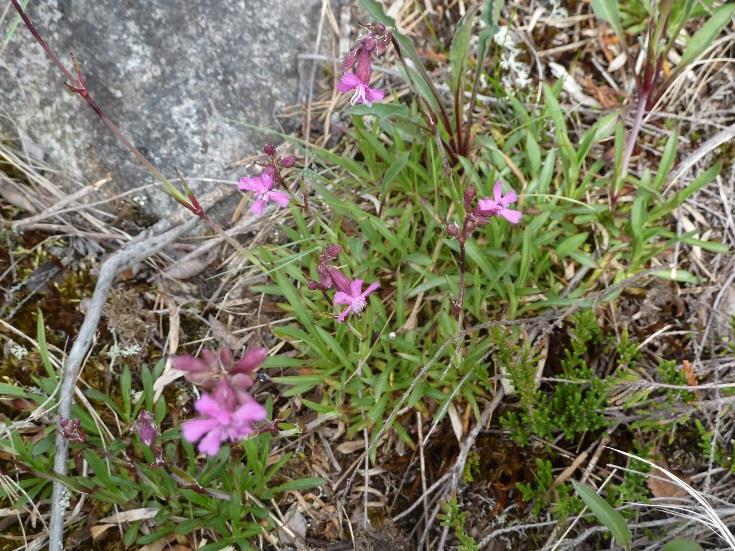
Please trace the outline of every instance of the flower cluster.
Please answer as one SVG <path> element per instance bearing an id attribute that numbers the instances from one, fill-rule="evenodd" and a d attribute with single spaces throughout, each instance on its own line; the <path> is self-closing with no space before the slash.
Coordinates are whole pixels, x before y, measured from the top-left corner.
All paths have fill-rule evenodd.
<path id="1" fill-rule="evenodd" d="M 279 157 L 275 146 L 267 143 L 262 150 L 268 156 L 268 160 L 261 172 L 257 175 L 242 178 L 238 186 L 240 190 L 255 193 L 255 200 L 250 208 L 250 212 L 257 216 L 262 215 L 269 202 L 274 202 L 281 207 L 286 207 L 289 203 L 290 197 L 287 192 L 275 189 L 278 184 L 282 183 L 280 168 L 290 168 L 294 166 L 295 160 L 294 156 Z"/>
<path id="2" fill-rule="evenodd" d="M 478 200 L 477 206 L 473 206 L 477 193 L 473 187 L 468 188 L 464 194 L 464 203 L 467 214 L 462 230 L 455 224 L 449 224 L 446 231 L 453 237 L 464 242 L 478 226 L 487 224 L 492 216 L 501 216 L 514 225 L 519 222 L 522 214 L 519 210 L 509 209 L 509 205 L 517 201 L 517 195 L 512 189 L 504 195 L 502 191 L 503 187 L 501 182 L 496 182 L 493 189 L 493 198 L 488 197 Z"/>
<path id="3" fill-rule="evenodd" d="M 340 93 L 354 92 L 351 101 L 352 105 L 359 103 L 370 105 L 374 102 L 381 101 L 384 97 L 384 91 L 369 86 L 372 74 L 373 54 L 381 55 L 385 53 L 392 36 L 383 24 L 377 23 L 366 26 L 368 34 L 359 39 L 358 43 L 345 58 L 343 62 L 344 73 L 337 87 Z"/>
<path id="4" fill-rule="evenodd" d="M 250 349 L 236 363 L 230 350 L 223 348 L 218 351 L 203 350 L 199 358 L 191 356 L 177 356 L 173 358 L 173 368 L 184 371 L 186 380 L 212 393 L 204 393 L 195 404 L 195 410 L 202 416 L 182 423 L 182 433 L 185 439 L 192 443 L 199 442 L 198 450 L 211 456 L 216 455 L 224 442 L 234 442 L 252 435 L 255 431 L 252 424 L 266 420 L 266 409 L 247 392 L 254 383 L 254 372 L 261 365 L 267 354 L 267 348 Z"/>
<path id="5" fill-rule="evenodd" d="M 362 279 L 351 280 L 337 268 L 327 264 L 339 256 L 341 249 L 336 245 L 331 245 L 322 253 L 317 269 L 320 276 L 320 281 L 309 281 L 308 286 L 309 290 L 320 290 L 326 295 L 327 291 L 333 288 L 337 289 L 333 299 L 334 305 L 347 305 L 337 316 L 337 322 L 344 322 L 350 313 L 359 314 L 367 307 L 367 297 L 381 286 L 377 283 L 371 283 L 363 292 L 362 287 L 364 283 Z"/>
<path id="6" fill-rule="evenodd" d="M 59 423 L 59 428 L 63 438 L 70 442 L 79 443 L 84 443 L 86 440 L 86 435 L 81 426 L 81 421 L 78 419 L 74 419 L 60 418 Z"/>

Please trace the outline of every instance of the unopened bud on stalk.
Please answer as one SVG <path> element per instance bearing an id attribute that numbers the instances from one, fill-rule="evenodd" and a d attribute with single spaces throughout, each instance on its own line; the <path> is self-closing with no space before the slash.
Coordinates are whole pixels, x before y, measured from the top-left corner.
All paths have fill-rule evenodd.
<path id="1" fill-rule="evenodd" d="M 86 441 L 86 436 L 81 427 L 81 423 L 79 419 L 71 419 L 61 418 L 59 421 L 59 426 L 63 437 L 70 442 L 82 443 Z"/>
<path id="2" fill-rule="evenodd" d="M 281 166 L 285 168 L 290 168 L 294 166 L 295 162 L 295 157 L 291 155 L 290 155 L 281 159 Z"/>
<path id="3" fill-rule="evenodd" d="M 457 238 L 459 235 L 459 228 L 456 224 L 452 223 L 451 223 L 446 226 L 446 230 L 449 235 L 454 238 Z"/>
<path id="4" fill-rule="evenodd" d="M 276 153 L 276 148 L 274 145 L 270 144 L 265 144 L 263 148 L 263 152 L 267 155 L 273 157 Z"/>
<path id="5" fill-rule="evenodd" d="M 146 410 L 142 410 L 139 415 L 133 427 L 137 432 L 141 441 L 147 446 L 151 447 L 155 441 L 157 435 L 157 431 L 154 418 L 152 414 Z"/>
<path id="6" fill-rule="evenodd" d="M 464 195 L 464 205 L 466 210 L 472 209 L 472 205 L 477 194 L 474 187 L 470 186 L 465 190 Z"/>

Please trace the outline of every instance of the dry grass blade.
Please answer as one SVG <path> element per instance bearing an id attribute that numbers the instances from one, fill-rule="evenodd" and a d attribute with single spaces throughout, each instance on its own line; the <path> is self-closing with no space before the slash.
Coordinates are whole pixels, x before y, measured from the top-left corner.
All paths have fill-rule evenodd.
<path id="1" fill-rule="evenodd" d="M 685 517 L 708 526 L 724 541 L 729 545 L 731 549 L 735 549 L 735 537 L 728 527 L 710 504 L 701 493 L 672 473 L 666 469 L 648 460 L 633 454 L 614 448 L 610 449 L 625 456 L 645 463 L 657 471 L 664 473 L 669 480 L 676 485 L 684 490 L 702 507 L 703 513 L 692 510 L 686 510 L 686 513 L 681 513 L 681 508 L 672 505 L 666 506 L 660 506 L 673 514 L 680 514 Z"/>

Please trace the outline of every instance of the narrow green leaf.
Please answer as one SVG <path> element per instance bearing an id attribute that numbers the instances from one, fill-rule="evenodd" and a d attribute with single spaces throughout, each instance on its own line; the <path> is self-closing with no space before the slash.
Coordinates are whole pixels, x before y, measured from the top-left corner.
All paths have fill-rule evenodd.
<path id="1" fill-rule="evenodd" d="M 671 170 L 676 159 L 678 140 L 678 132 L 674 129 L 669 137 L 665 146 L 658 169 L 654 178 L 652 189 L 658 192 L 661 186 L 665 181 Z"/>
<path id="2" fill-rule="evenodd" d="M 663 279 L 681 282 L 693 284 L 697 284 L 699 281 L 697 277 L 690 272 L 685 270 L 673 268 L 674 269 L 664 269 L 655 271 L 652 275 Z"/>
<path id="3" fill-rule="evenodd" d="M 50 378 L 55 378 L 56 374 L 49 357 L 45 332 L 45 325 L 42 312 L 38 309 L 37 322 L 37 339 L 39 347 L 39 352 L 45 369 Z"/>
<path id="4" fill-rule="evenodd" d="M 541 167 L 541 151 L 539 145 L 530 132 L 526 133 L 526 152 L 527 152 L 531 168 L 531 174 L 534 178 L 538 177 Z"/>
<path id="5" fill-rule="evenodd" d="M 702 551 L 702 547 L 694 540 L 681 538 L 677 538 L 667 543 L 662 549 L 662 551 Z"/>
<path id="6" fill-rule="evenodd" d="M 569 255 L 580 247 L 588 238 L 588 232 L 583 232 L 571 236 L 565 239 L 556 247 L 556 251 L 559 257 L 564 257 Z"/>
<path id="7" fill-rule="evenodd" d="M 384 191 L 396 178 L 404 168 L 409 159 L 410 151 L 404 151 L 394 160 L 385 172 L 382 183 Z"/>
<path id="8" fill-rule="evenodd" d="M 678 240 L 689 245 L 699 247 L 708 251 L 719 254 L 727 254 L 730 250 L 728 246 L 724 243 L 713 241 L 708 241 L 686 236 L 683 236 Z"/>
<path id="9" fill-rule="evenodd" d="M 122 374 L 120 378 L 121 396 L 123 404 L 123 410 L 126 416 L 126 421 L 130 422 L 131 414 L 131 375 L 128 366 L 125 366 Z"/>
<path id="10" fill-rule="evenodd" d="M 631 231 L 632 235 L 636 236 L 640 235 L 646 221 L 646 197 L 641 192 L 635 198 L 631 212 Z"/>
<path id="11" fill-rule="evenodd" d="M 0 396 L 13 396 L 25 398 L 28 398 L 29 396 L 26 390 L 21 387 L 15 385 L 4 383 L 0 383 Z"/>
<path id="12" fill-rule="evenodd" d="M 676 193 L 665 203 L 651 210 L 648 216 L 647 221 L 649 224 L 661 217 L 668 214 L 703 187 L 715 179 L 719 173 L 721 168 L 721 163 L 716 163 L 685 188 Z"/>
<path id="13" fill-rule="evenodd" d="M 469 51 L 470 41 L 472 34 L 472 29 L 475 19 L 476 8 L 467 11 L 460 21 L 455 31 L 450 48 L 449 56 L 451 71 L 451 77 L 450 84 L 452 92 L 456 94 L 457 89 L 461 88 L 462 75 L 466 67 L 465 61 Z"/>
<path id="14" fill-rule="evenodd" d="M 273 491 L 277 493 L 284 493 L 290 491 L 297 491 L 319 487 L 325 483 L 324 479 L 316 477 L 304 478 L 291 481 L 285 483 L 275 487 Z"/>
<path id="15" fill-rule="evenodd" d="M 601 523 L 609 529 L 617 543 L 629 550 L 632 537 L 631 533 L 622 515 L 618 512 L 591 488 L 585 485 L 573 480 L 572 483 L 576 491 L 587 506 L 595 515 Z"/>
<path id="16" fill-rule="evenodd" d="M 620 39 L 624 41 L 624 31 L 621 21 L 618 3 L 618 0 L 592 0 L 591 4 L 594 12 L 597 17 L 610 25 L 614 30 Z"/>
<path id="17" fill-rule="evenodd" d="M 695 60 L 708 48 L 717 37 L 725 26 L 731 21 L 733 13 L 735 13 L 735 3 L 727 3 L 715 9 L 711 17 L 692 37 L 682 55 L 680 62 L 676 68 L 683 67 Z"/>

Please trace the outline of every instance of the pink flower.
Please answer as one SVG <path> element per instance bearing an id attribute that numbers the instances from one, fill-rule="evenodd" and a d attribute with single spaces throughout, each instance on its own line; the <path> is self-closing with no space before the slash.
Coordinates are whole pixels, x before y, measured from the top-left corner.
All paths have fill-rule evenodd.
<path id="1" fill-rule="evenodd" d="M 177 370 L 186 371 L 185 376 L 188 381 L 207 390 L 213 389 L 223 382 L 227 383 L 239 402 L 243 403 L 251 398 L 247 391 L 255 382 L 255 372 L 264 361 L 269 351 L 265 348 L 254 348 L 247 350 L 236 363 L 231 352 L 227 347 L 216 351 L 205 349 L 201 351 L 199 358 L 187 355 L 176 356 L 172 357 L 172 367 Z"/>
<path id="2" fill-rule="evenodd" d="M 223 380 L 212 396 L 204 393 L 195 404 L 195 409 L 202 416 L 182 423 L 182 433 L 185 439 L 193 444 L 199 441 L 198 450 L 210 456 L 217 455 L 223 442 L 234 442 L 246 438 L 254 433 L 253 423 L 266 420 L 266 410 L 251 397 L 243 403 L 237 401 L 228 385 L 222 385 Z"/>
<path id="3" fill-rule="evenodd" d="M 505 195 L 502 194 L 502 183 L 496 182 L 493 191 L 494 199 L 485 198 L 478 201 L 477 215 L 481 218 L 487 219 L 492 216 L 500 215 L 510 222 L 514 224 L 518 223 L 522 215 L 520 211 L 506 208 L 517 200 L 517 195 L 512 189 Z"/>
<path id="4" fill-rule="evenodd" d="M 369 83 L 362 80 L 354 73 L 349 72 L 345 72 L 342 77 L 337 87 L 339 92 L 344 93 L 350 92 L 351 90 L 355 91 L 350 101 L 353 105 L 357 103 L 362 103 L 369 106 L 374 102 L 383 100 L 384 96 L 384 92 L 378 88 L 369 88 Z"/>
<path id="5" fill-rule="evenodd" d="M 274 190 L 275 182 L 275 171 L 272 166 L 268 166 L 259 175 L 248 177 L 244 177 L 239 181 L 239 190 L 255 192 L 256 198 L 249 211 L 258 216 L 262 215 L 268 202 L 272 201 L 281 207 L 286 207 L 289 202 L 289 196 L 286 192 Z"/>
<path id="6" fill-rule="evenodd" d="M 379 288 L 379 283 L 371 283 L 364 292 L 362 290 L 363 280 L 357 279 L 350 282 L 346 288 L 342 285 L 333 277 L 336 286 L 339 290 L 334 294 L 334 305 L 341 304 L 348 305 L 337 317 L 337 322 L 343 322 L 351 312 L 357 314 L 364 310 L 367 305 L 366 297 Z"/>

